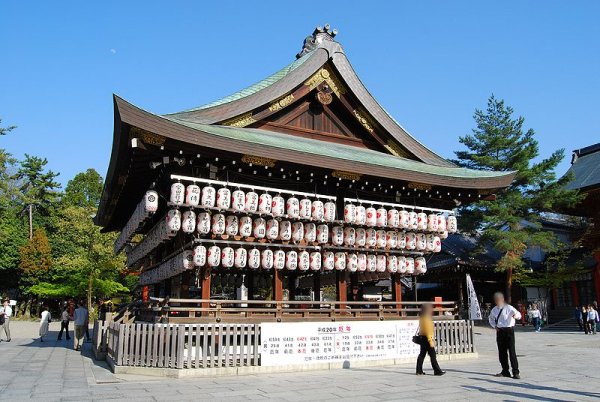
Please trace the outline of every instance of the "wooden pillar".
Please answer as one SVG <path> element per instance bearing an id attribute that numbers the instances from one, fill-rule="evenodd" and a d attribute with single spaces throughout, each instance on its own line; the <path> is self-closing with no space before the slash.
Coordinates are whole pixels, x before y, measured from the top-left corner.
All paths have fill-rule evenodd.
<path id="1" fill-rule="evenodd" d="M 346 309 L 347 293 L 347 271 L 336 271 L 336 276 L 337 280 L 336 282 L 337 300 L 340 302 L 339 307 L 341 309 Z"/>
<path id="2" fill-rule="evenodd" d="M 186 299 L 190 297 L 189 294 L 190 273 L 190 272 L 191 271 L 184 271 L 181 275 L 180 298 Z"/>
<path id="3" fill-rule="evenodd" d="M 402 308 L 402 289 L 401 276 L 399 273 L 395 273 L 391 275 L 392 289 L 392 295 L 393 301 L 397 302 L 396 303 L 395 308 L 399 310 L 403 309 Z"/>
<path id="4" fill-rule="evenodd" d="M 551 294 L 552 292 L 552 299 L 553 307 L 556 309 L 558 306 L 558 290 L 557 288 L 553 288 Z"/>
<path id="5" fill-rule="evenodd" d="M 201 284 L 201 298 L 204 300 L 210 300 L 211 294 L 211 269 L 207 266 L 202 269 L 201 278 L 202 279 Z M 203 308 L 209 308 L 210 305 L 209 302 L 203 302 L 201 306 Z M 202 316 L 208 315 L 208 312 L 202 312 Z"/>
<path id="6" fill-rule="evenodd" d="M 320 295 L 321 287 L 321 273 L 322 272 L 318 271 L 313 273 L 313 286 L 314 300 L 317 301 L 321 301 Z"/>
<path id="7" fill-rule="evenodd" d="M 246 285 L 248 290 L 248 300 L 254 300 L 254 289 L 255 291 L 254 283 L 254 279 L 255 275 L 253 270 L 249 270 L 245 277 L 246 281 Z"/>
<path id="8" fill-rule="evenodd" d="M 459 309 L 462 309 L 464 306 L 464 290 L 463 285 L 464 287 L 463 280 L 459 275 L 458 280 L 458 287 L 457 285 L 458 291 L 458 297 Z"/>
<path id="9" fill-rule="evenodd" d="M 297 273 L 294 271 L 290 271 L 288 274 L 288 292 L 290 302 L 295 300 L 296 287 L 296 283 Z"/>
<path id="10" fill-rule="evenodd" d="M 283 282 L 281 274 L 279 270 L 273 269 L 273 300 L 276 301 L 282 301 L 283 299 Z"/>
<path id="11" fill-rule="evenodd" d="M 576 281 L 572 281 L 571 284 L 572 301 L 574 305 L 579 306 L 580 306 L 580 299 Z"/>

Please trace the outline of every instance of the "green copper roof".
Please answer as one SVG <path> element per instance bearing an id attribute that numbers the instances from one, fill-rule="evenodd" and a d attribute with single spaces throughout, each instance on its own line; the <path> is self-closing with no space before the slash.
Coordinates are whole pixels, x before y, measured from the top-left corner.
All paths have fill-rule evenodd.
<path id="1" fill-rule="evenodd" d="M 568 189 L 581 189 L 591 187 L 597 187 L 600 183 L 600 143 L 576 151 L 577 158 L 573 162 L 567 173 L 572 173 L 574 177 L 572 181 L 565 187 Z"/>
<path id="2" fill-rule="evenodd" d="M 293 150 L 299 152 L 364 163 L 385 167 L 426 173 L 434 175 L 461 178 L 488 178 L 505 176 L 512 172 L 504 172 L 482 171 L 456 167 L 447 167 L 432 165 L 417 161 L 395 156 L 372 150 L 330 142 L 326 143 L 318 140 L 282 134 L 260 129 L 248 128 L 240 128 L 225 126 L 200 124 L 167 116 L 163 117 L 176 123 L 214 135 L 265 146 L 269 147 Z"/>
<path id="3" fill-rule="evenodd" d="M 198 107 L 173 114 L 177 114 L 206 109 L 228 103 L 232 102 L 251 95 L 260 91 L 272 85 L 286 76 L 300 66 L 312 56 L 313 52 L 311 52 L 298 59 L 266 78 L 254 84 L 235 93 L 217 100 Z"/>

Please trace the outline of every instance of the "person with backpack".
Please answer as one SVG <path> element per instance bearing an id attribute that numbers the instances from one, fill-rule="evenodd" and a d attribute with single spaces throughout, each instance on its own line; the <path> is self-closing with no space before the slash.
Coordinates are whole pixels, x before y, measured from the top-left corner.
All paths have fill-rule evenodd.
<path id="1" fill-rule="evenodd" d="M 494 300 L 496 305 L 492 310 L 489 317 L 489 323 L 492 328 L 496 329 L 496 339 L 499 355 L 499 360 L 502 368 L 501 372 L 495 375 L 497 377 L 511 377 L 515 379 L 520 379 L 520 374 L 515 345 L 515 337 L 514 328 L 516 320 L 521 320 L 521 313 L 515 308 L 509 304 L 505 303 L 504 294 L 497 291 L 494 295 Z M 513 374 L 510 373 L 510 367 L 512 367 Z"/>

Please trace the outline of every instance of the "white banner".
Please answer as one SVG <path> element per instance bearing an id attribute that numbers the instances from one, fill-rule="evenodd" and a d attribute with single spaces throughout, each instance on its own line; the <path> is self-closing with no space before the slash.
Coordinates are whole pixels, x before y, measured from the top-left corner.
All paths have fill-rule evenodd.
<path id="1" fill-rule="evenodd" d="M 469 320 L 481 320 L 482 316 L 480 306 L 478 300 L 471 278 L 469 274 L 466 274 L 466 279 L 468 296 L 469 310 Z"/>
<path id="2" fill-rule="evenodd" d="M 374 321 L 319 322 L 285 323 L 261 323 L 261 366 L 272 366 L 315 363 L 341 362 L 351 360 L 374 360 L 413 357 L 418 355 L 420 346 L 412 343 L 412 338 L 418 327 L 418 320 L 405 320 L 401 321 Z"/>

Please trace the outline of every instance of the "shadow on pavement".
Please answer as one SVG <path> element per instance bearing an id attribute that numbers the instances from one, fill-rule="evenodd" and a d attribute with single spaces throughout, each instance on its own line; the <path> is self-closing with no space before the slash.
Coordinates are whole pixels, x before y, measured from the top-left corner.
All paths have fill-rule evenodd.
<path id="1" fill-rule="evenodd" d="M 568 402 L 571 400 L 550 398 L 545 396 L 538 396 L 525 393 L 505 390 L 499 390 L 487 389 L 482 387 L 474 386 L 465 386 L 467 385 L 461 387 L 471 391 L 478 391 L 484 393 L 506 396 L 506 397 L 510 396 L 514 397 L 516 401 L 518 401 L 526 399 L 530 399 L 542 401 L 561 402 Z M 503 399 L 507 401 L 511 399 Z"/>
<path id="2" fill-rule="evenodd" d="M 514 381 L 509 383 L 501 381 L 495 380 L 475 378 L 470 378 L 473 380 L 485 381 L 493 384 L 502 385 L 509 385 L 515 387 L 521 388 L 525 388 L 531 390 L 546 391 L 556 393 L 563 393 L 570 394 L 582 397 L 600 398 L 600 393 L 594 392 L 590 392 L 574 390 L 564 389 L 553 387 L 544 386 L 525 382 Z"/>

